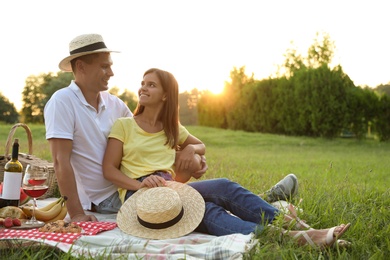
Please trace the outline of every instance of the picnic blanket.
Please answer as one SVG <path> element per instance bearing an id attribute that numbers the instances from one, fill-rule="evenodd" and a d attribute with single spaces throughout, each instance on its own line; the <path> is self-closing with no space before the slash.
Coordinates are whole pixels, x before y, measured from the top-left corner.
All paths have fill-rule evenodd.
<path id="1" fill-rule="evenodd" d="M 258 243 L 253 234 L 246 235 L 238 234 L 234 234 L 226 236 L 215 236 L 194 232 L 190 234 L 176 239 L 156 240 L 149 240 L 136 237 L 123 233 L 116 225 L 116 214 L 100 214 L 88 212 L 88 214 L 94 214 L 99 220 L 99 222 L 77 222 L 83 229 L 83 233 L 79 234 L 57 234 L 51 233 L 41 234 L 37 229 L 21 230 L 6 229 L 0 230 L 0 241 L 8 241 L 8 247 L 10 239 L 17 241 L 23 240 L 43 243 L 51 246 L 55 246 L 65 252 L 69 252 L 72 256 L 77 257 L 83 256 L 92 258 L 133 259 L 199 259 L 242 259 L 244 254 L 249 251 Z M 49 198 L 43 201 L 39 201 L 40 206 L 53 200 Z"/>
<path id="2" fill-rule="evenodd" d="M 95 235 L 100 232 L 113 229 L 117 227 L 116 222 L 74 222 L 82 228 L 83 232 L 81 233 L 63 233 L 43 232 L 39 232 L 39 228 L 25 229 L 7 229 L 7 228 L 0 230 L 0 239 L 11 239 L 15 238 L 37 240 L 49 240 L 55 242 L 59 242 L 71 244 L 73 243 L 82 236 L 91 235 Z"/>

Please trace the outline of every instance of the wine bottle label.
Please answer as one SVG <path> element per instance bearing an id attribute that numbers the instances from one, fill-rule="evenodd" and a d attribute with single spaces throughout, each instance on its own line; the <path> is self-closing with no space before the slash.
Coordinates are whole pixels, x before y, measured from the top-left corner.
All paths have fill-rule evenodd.
<path id="1" fill-rule="evenodd" d="M 13 172 L 9 172 L 5 171 L 4 174 L 3 186 L 2 195 L 2 199 L 15 200 L 19 200 L 20 198 L 20 190 L 22 179 L 22 173 Z"/>

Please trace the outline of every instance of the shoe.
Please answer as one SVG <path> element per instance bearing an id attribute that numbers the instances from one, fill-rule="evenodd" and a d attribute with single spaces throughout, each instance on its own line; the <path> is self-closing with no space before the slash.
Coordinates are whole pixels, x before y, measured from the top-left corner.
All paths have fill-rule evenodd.
<path id="1" fill-rule="evenodd" d="M 299 205 L 302 200 L 296 205 L 280 200 L 282 201 L 277 201 L 269 204 L 273 205 L 276 208 L 283 214 L 284 222 L 283 227 L 284 229 L 301 230 L 307 230 L 312 228 L 305 222 L 306 221 L 300 219 L 298 216 L 298 212 L 301 213 L 304 211 L 299 207 Z"/>
<path id="2" fill-rule="evenodd" d="M 280 200 L 284 200 L 288 201 L 292 199 L 298 192 L 298 180 L 297 178 L 293 173 L 289 174 L 275 185 L 269 190 L 265 192 L 265 196 L 264 198 L 267 202 L 272 203 Z"/>
<path id="3" fill-rule="evenodd" d="M 285 212 L 289 211 L 289 215 L 284 215 L 285 219 L 289 220 L 284 227 L 285 229 L 289 229 L 292 225 L 295 229 L 300 230 L 313 230 L 313 228 L 304 221 L 299 218 L 296 211 L 297 210 L 295 206 L 291 204 L 286 203 L 284 207 L 285 208 Z M 339 248 L 346 248 L 351 247 L 352 243 L 346 240 L 338 239 L 332 244 L 334 248 L 338 247 Z M 349 228 L 351 224 L 350 223 L 346 224 L 343 229 L 340 233 L 338 237 L 339 237 Z M 334 227 L 332 231 L 328 231 L 327 237 L 328 243 L 331 238 L 331 234 L 333 234 L 334 229 Z M 274 202 L 273 205 L 280 203 L 278 202 Z"/>
<path id="4" fill-rule="evenodd" d="M 308 244 L 315 248 L 323 249 L 328 248 L 333 246 L 346 247 L 350 246 L 351 244 L 350 242 L 343 240 L 337 239 L 339 238 L 348 230 L 351 224 L 349 223 L 345 225 L 344 224 L 341 231 L 336 235 L 335 232 L 336 227 L 330 228 L 327 233 L 325 240 L 321 243 L 314 243 L 314 242 L 308 234 L 307 231 L 300 231 L 292 238 L 296 239 L 300 237 L 302 237 L 306 240 L 304 244 Z M 314 229 L 310 229 L 308 230 L 312 230 Z"/>

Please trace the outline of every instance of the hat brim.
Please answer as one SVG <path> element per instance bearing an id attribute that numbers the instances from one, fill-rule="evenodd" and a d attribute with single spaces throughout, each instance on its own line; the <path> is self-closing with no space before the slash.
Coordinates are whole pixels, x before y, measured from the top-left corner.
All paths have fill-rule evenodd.
<path id="1" fill-rule="evenodd" d="M 205 207 L 205 203 L 203 198 L 195 189 L 188 185 L 182 183 L 167 181 L 167 186 L 175 190 L 180 197 L 183 204 L 184 212 L 182 219 L 174 225 L 168 228 L 160 229 L 153 229 L 142 226 L 137 220 L 136 203 L 137 199 L 147 188 L 143 188 L 139 190 L 130 197 L 125 202 L 121 207 L 117 215 L 117 225 L 125 233 L 135 236 L 148 239 L 171 239 L 186 235 L 192 232 L 200 223 L 204 217 Z"/>
<path id="2" fill-rule="evenodd" d="M 107 49 L 99 49 L 97 50 L 90 51 L 86 52 L 83 52 L 75 54 L 68 56 L 62 60 L 60 61 L 59 66 L 60 70 L 66 72 L 72 72 L 71 63 L 70 65 L 71 60 L 72 60 L 78 57 L 84 56 L 89 54 L 106 52 L 110 52 L 119 53 L 119 51 L 115 51 Z"/>

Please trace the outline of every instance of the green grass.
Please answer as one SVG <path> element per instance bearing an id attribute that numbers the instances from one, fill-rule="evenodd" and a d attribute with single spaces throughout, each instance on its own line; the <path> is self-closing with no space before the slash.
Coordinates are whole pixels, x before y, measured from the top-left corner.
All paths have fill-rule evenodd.
<path id="1" fill-rule="evenodd" d="M 45 127 L 40 124 L 28 124 L 29 129 L 30 128 L 32 136 L 32 147 L 33 151 L 32 154 L 39 158 L 51 161 L 51 155 L 49 149 L 49 145 L 45 137 Z M 15 132 L 11 139 L 12 142 L 15 138 L 19 138 L 19 151 L 24 153 L 28 153 L 29 149 L 28 140 L 26 130 L 22 127 L 17 127 Z M 7 125 L 0 122 L 0 155 L 5 155 L 5 148 L 8 137 L 10 132 L 13 125 Z M 9 154 L 11 153 L 12 143 L 9 150 Z"/>
<path id="2" fill-rule="evenodd" d="M 299 194 L 296 200 L 303 199 L 301 206 L 304 210 L 300 217 L 316 228 L 324 228 L 351 221 L 352 226 L 343 238 L 352 242 L 353 246 L 346 250 L 331 249 L 319 252 L 308 247 L 299 247 L 286 238 L 280 241 L 280 237 L 268 231 L 259 236 L 260 244 L 246 257 L 252 259 L 390 259 L 390 191 L 389 187 L 390 179 L 390 143 L 383 143 L 373 140 L 335 139 L 331 140 L 302 137 L 292 137 L 216 129 L 207 127 L 191 126 L 188 130 L 206 143 L 207 150 L 206 154 L 209 170 L 203 178 L 214 178 L 225 177 L 237 182 L 257 194 L 265 191 L 288 173 L 295 173 L 299 179 Z M 34 141 L 34 155 L 50 160 L 47 142 L 44 137 L 44 127 L 39 125 L 31 125 Z M 11 125 L 0 125 L 0 154 L 4 153 L 4 145 Z M 62 253 L 60 259 L 73 259 L 68 254 Z M 26 139 L 21 128 L 20 139 Z M 32 249 L 30 256 L 33 260 L 35 254 Z M 25 147 L 22 142 L 21 151 Z"/>

